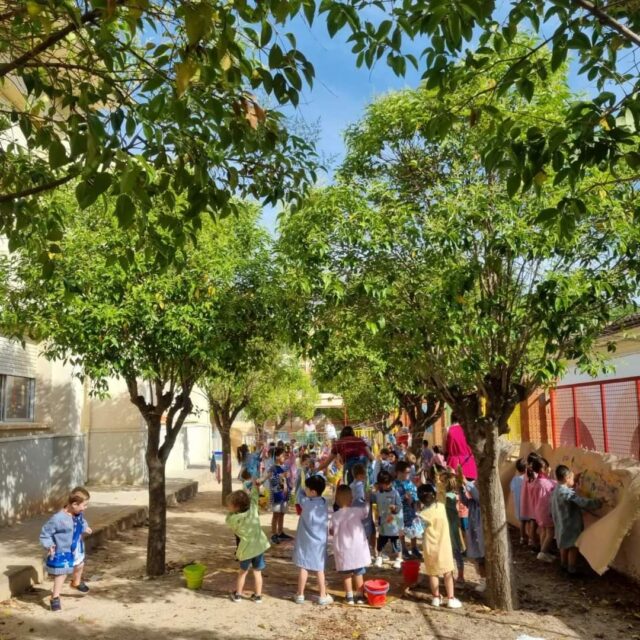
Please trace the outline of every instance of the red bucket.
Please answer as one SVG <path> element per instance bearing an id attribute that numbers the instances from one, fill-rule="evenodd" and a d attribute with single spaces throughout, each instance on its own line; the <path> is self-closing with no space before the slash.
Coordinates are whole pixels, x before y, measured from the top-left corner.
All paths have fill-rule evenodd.
<path id="1" fill-rule="evenodd" d="M 364 582 L 364 591 L 370 606 L 377 606 L 379 607 L 384 605 L 386 601 L 386 595 L 389 589 L 389 584 L 387 581 L 378 579 L 379 580 L 372 580 Z"/>
<path id="2" fill-rule="evenodd" d="M 402 562 L 401 568 L 404 581 L 407 585 L 412 585 L 418 582 L 421 562 L 420 560 L 407 560 Z"/>

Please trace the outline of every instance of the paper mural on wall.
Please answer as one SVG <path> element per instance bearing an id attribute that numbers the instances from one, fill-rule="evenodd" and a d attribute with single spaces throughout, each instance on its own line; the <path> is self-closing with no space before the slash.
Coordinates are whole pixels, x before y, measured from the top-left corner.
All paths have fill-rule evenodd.
<path id="1" fill-rule="evenodd" d="M 628 459 L 622 460 L 610 455 L 604 455 L 581 449 L 566 447 L 554 449 L 547 445 L 537 448 L 529 443 L 522 443 L 518 454 L 525 457 L 530 451 L 535 450 L 546 458 L 553 469 L 563 463 L 576 473 L 576 492 L 586 497 L 602 499 L 604 506 L 596 512 L 584 514 L 585 529 L 579 538 L 577 543 L 581 553 L 597 573 L 603 574 L 614 560 L 624 539 L 640 514 L 640 462 Z M 509 461 L 504 463 L 501 473 L 502 484 L 506 491 L 509 520 L 514 524 L 513 500 L 509 494 L 509 483 L 514 471 L 514 454 Z"/>

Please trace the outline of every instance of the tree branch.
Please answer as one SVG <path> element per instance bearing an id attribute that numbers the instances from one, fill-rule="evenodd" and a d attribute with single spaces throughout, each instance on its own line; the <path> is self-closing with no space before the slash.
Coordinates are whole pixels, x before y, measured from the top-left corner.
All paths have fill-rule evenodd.
<path id="1" fill-rule="evenodd" d="M 624 37 L 628 40 L 640 46 L 640 35 L 630 29 L 622 23 L 606 13 L 605 11 L 588 0 L 573 0 L 580 6 L 590 13 L 602 23 L 607 25 Z"/>
<path id="2" fill-rule="evenodd" d="M 4 194 L 0 194 L 0 203 L 7 202 L 39 194 L 40 193 L 54 189 L 65 184 L 75 178 L 79 174 L 75 173 L 71 173 L 53 181 L 36 187 L 32 187 L 23 191 L 15 192 Z"/>
<path id="3" fill-rule="evenodd" d="M 52 47 L 72 33 L 78 30 L 82 26 L 96 20 L 100 15 L 101 11 L 96 8 L 83 14 L 78 22 L 71 22 L 65 27 L 50 35 L 33 48 L 17 58 L 9 62 L 0 65 L 0 78 L 4 77 L 13 71 L 21 67 L 27 62 Z"/>

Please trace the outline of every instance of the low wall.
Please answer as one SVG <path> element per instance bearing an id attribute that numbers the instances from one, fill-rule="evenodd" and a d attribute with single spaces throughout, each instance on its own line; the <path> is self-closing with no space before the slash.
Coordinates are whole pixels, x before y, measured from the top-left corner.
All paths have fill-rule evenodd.
<path id="1" fill-rule="evenodd" d="M 86 451 L 84 435 L 46 435 L 8 437 L 0 440 L 0 527 L 41 512 L 56 505 L 64 499 L 70 489 L 86 482 Z"/>
<path id="2" fill-rule="evenodd" d="M 596 516 L 584 513 L 585 530 L 578 540 L 578 547 L 595 571 L 602 574 L 609 566 L 635 579 L 640 581 L 640 461 L 629 459 L 620 459 L 614 456 L 572 447 L 562 447 L 554 449 L 547 445 L 538 446 L 530 443 L 521 443 L 513 446 L 501 466 L 500 472 L 507 505 L 507 516 L 511 524 L 518 526 L 515 516 L 513 499 L 508 485 L 515 472 L 515 460 L 520 456 L 525 456 L 531 451 L 536 450 L 550 462 L 552 469 L 563 463 L 579 475 L 576 489 L 579 494 L 604 500 L 605 504 Z"/>

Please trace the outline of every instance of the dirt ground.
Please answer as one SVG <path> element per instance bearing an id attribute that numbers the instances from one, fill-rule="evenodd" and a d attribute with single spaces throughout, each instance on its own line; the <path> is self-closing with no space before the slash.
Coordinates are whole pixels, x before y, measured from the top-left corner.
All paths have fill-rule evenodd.
<path id="1" fill-rule="evenodd" d="M 526 636 L 548 640 L 606 638 L 610 640 L 640 640 L 640 587 L 611 571 L 601 578 L 584 571 L 585 576 L 569 580 L 557 567 L 539 564 L 531 552 L 517 547 L 515 556 L 522 610 L 511 614 L 491 611 L 473 590 L 476 575 L 471 564 L 467 565 L 468 586 L 456 592 L 465 606 L 460 610 L 435 609 L 429 605 L 424 585 L 402 599 L 402 579 L 392 568 L 370 569 L 367 577 L 382 577 L 392 584 L 390 601 L 381 610 L 337 604 L 322 608 L 308 600 L 315 595 L 313 579 L 305 606 L 292 603 L 297 573 L 291 562 L 292 543 L 282 544 L 268 551 L 264 601 L 260 606 L 248 600 L 236 604 L 229 600 L 235 571 L 233 536 L 225 526 L 218 490 L 207 486 L 195 499 L 168 510 L 168 575 L 151 581 L 143 578 L 146 537 L 145 527 L 124 532 L 88 557 L 86 576 L 92 592 L 86 596 L 63 590 L 63 611 L 55 614 L 48 610 L 49 583 L 40 586 L 22 597 L 0 603 L 0 640 L 80 640 L 86 638 L 110 640 L 162 640 L 325 639 L 398 640 L 413 637 L 429 640 L 514 640 Z M 196 592 L 185 588 L 180 568 L 191 561 L 202 561 L 208 568 L 203 588 Z M 338 603 L 342 595 L 339 576 L 331 571 L 327 574 L 332 592 Z M 295 515 L 287 515 L 286 526 L 292 534 L 297 524 Z M 252 584 L 249 576 L 245 594 L 250 596 Z M 263 523 L 267 528 L 271 517 L 265 513 Z"/>

